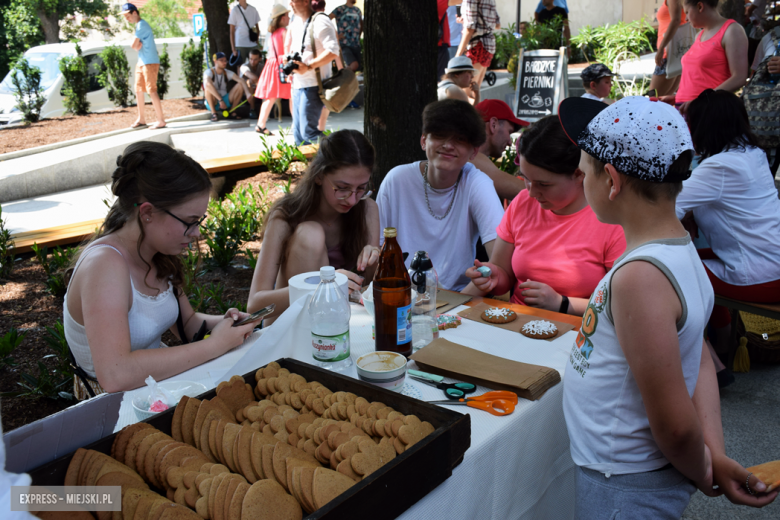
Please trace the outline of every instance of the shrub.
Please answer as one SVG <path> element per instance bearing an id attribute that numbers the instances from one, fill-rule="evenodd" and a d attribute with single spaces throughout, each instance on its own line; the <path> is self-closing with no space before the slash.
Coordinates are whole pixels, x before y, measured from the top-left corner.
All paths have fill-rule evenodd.
<path id="1" fill-rule="evenodd" d="M 209 216 L 204 225 L 208 232 L 206 243 L 209 249 L 209 262 L 212 266 L 227 269 L 240 249 L 243 242 L 254 239 L 262 223 L 263 217 L 268 208 L 264 193 L 257 194 L 250 188 L 243 188 L 231 194 L 227 195 L 223 201 L 210 201 L 208 210 Z"/>
<path id="2" fill-rule="evenodd" d="M 163 46 L 163 50 L 159 57 L 159 70 L 157 78 L 157 92 L 161 100 L 162 100 L 169 90 L 170 70 L 171 65 L 170 61 L 170 57 L 167 50 L 168 45 L 166 42 Z"/>
<path id="3" fill-rule="evenodd" d="M 10 231 L 5 226 L 5 221 L 2 217 L 2 208 L 0 205 L 0 279 L 8 278 L 13 268 L 14 264 L 15 256 L 13 252 L 14 244 Z"/>
<path id="4" fill-rule="evenodd" d="M 617 68 L 617 62 L 622 60 L 636 58 L 644 52 L 652 50 L 652 43 L 650 38 L 655 31 L 644 18 L 630 23 L 620 22 L 613 24 L 609 24 L 595 28 L 588 26 L 581 28 L 578 34 L 571 39 L 572 44 L 579 48 L 587 60 L 603 63 L 612 69 Z"/>
<path id="5" fill-rule="evenodd" d="M 156 38 L 161 38 L 184 37 L 185 33 L 182 29 L 182 24 L 187 24 L 191 25 L 190 18 L 186 8 L 194 6 L 193 2 L 177 0 L 152 0 L 143 5 L 143 14 L 144 18 L 149 24 Z"/>
<path id="6" fill-rule="evenodd" d="M 57 356 L 58 367 L 55 372 L 60 374 L 62 378 L 69 380 L 73 380 L 74 370 L 71 361 L 70 349 L 66 340 L 64 331 L 64 327 L 61 321 L 57 320 L 54 327 L 46 327 L 47 333 L 46 341 L 55 353 L 54 356 Z"/>
<path id="7" fill-rule="evenodd" d="M 185 87 L 192 97 L 198 96 L 202 88 L 204 67 L 204 49 L 205 35 L 200 38 L 197 46 L 191 37 L 189 43 L 184 46 L 181 53 L 182 67 L 182 78 L 185 83 Z"/>
<path id="8" fill-rule="evenodd" d="M 80 46 L 76 43 L 76 56 L 66 56 L 61 59 L 59 66 L 64 78 L 64 85 L 62 89 L 62 93 L 64 97 L 63 102 L 67 113 L 71 113 L 75 115 L 86 115 L 89 111 L 90 104 L 87 100 L 87 96 L 89 85 L 88 68 L 85 60 L 84 60 Z"/>
<path id="9" fill-rule="evenodd" d="M 519 42 L 520 47 L 528 51 L 543 49 L 558 49 L 565 44 L 563 37 L 563 18 L 557 15 L 553 20 L 543 23 L 532 22 L 527 25 Z"/>
<path id="10" fill-rule="evenodd" d="M 49 251 L 47 247 L 40 248 L 35 242 L 31 248 L 32 249 L 47 275 L 46 285 L 51 294 L 57 297 L 63 297 L 67 289 L 67 285 L 65 275 L 65 271 L 70 265 L 77 251 L 76 247 L 67 248 L 64 250 L 59 246 L 55 247 L 51 252 L 51 259 L 49 259 Z"/>
<path id="11" fill-rule="evenodd" d="M 0 364 L 8 367 L 12 367 L 17 365 L 14 358 L 9 355 L 21 344 L 25 337 L 26 333 L 19 334 L 16 328 L 11 327 L 10 331 L 0 338 Z"/>
<path id="12" fill-rule="evenodd" d="M 0 395 L 3 397 L 23 397 L 31 399 L 36 399 L 40 398 L 73 400 L 74 396 L 72 392 L 67 392 L 66 389 L 74 383 L 72 377 L 68 378 L 62 376 L 56 369 L 52 372 L 42 361 L 38 361 L 38 376 L 36 377 L 28 373 L 22 373 L 21 376 L 22 381 L 16 383 L 23 389 L 15 392 L 5 392 Z M 54 354 L 43 357 L 45 359 L 54 356 Z"/>
<path id="13" fill-rule="evenodd" d="M 263 150 L 259 156 L 259 161 L 267 167 L 270 172 L 275 173 L 286 173 L 291 163 L 295 161 L 308 162 L 305 156 L 295 145 L 287 143 L 284 138 L 284 133 L 280 130 L 280 137 L 274 146 L 270 145 L 266 136 L 262 135 L 259 136 L 263 146 Z"/>
<path id="14" fill-rule="evenodd" d="M 99 84 L 107 89 L 109 99 L 117 106 L 125 107 L 129 106 L 133 95 L 130 83 L 130 70 L 128 61 L 123 48 L 117 45 L 112 45 L 105 48 L 100 54 L 105 66 L 102 71 L 97 77 Z"/>
<path id="15" fill-rule="evenodd" d="M 495 68 L 502 68 L 506 67 L 512 57 L 518 54 L 520 47 L 521 39 L 517 33 L 515 24 L 511 23 L 505 30 L 501 30 L 495 33 L 496 43 L 496 51 L 491 65 L 495 65 Z"/>
<path id="16" fill-rule="evenodd" d="M 40 68 L 30 65 L 25 57 L 21 57 L 17 62 L 12 73 L 11 81 L 14 87 L 14 95 L 16 102 L 15 107 L 22 112 L 24 121 L 31 123 L 37 122 L 40 118 L 40 112 L 46 100 L 41 87 L 41 81 L 42 73 Z"/>

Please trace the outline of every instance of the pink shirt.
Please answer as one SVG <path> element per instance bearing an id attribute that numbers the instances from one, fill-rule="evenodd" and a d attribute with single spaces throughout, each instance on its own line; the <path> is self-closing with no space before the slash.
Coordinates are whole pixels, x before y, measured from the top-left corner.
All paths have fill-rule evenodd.
<path id="1" fill-rule="evenodd" d="M 498 237 L 514 246 L 511 265 L 517 281 L 512 298 L 513 303 L 525 304 L 517 286 L 529 279 L 547 284 L 558 293 L 569 297 L 588 298 L 598 283 L 610 269 L 617 258 L 625 251 L 626 245 L 622 227 L 601 223 L 589 206 L 571 215 L 557 215 L 551 211 L 542 209 L 537 201 L 529 197 L 527 190 L 523 190 L 513 200 L 507 209 L 497 231 Z"/>
<path id="2" fill-rule="evenodd" d="M 700 32 L 691 48 L 685 53 L 681 60 L 683 69 L 679 87 L 675 99 L 675 103 L 682 103 L 695 99 L 706 89 L 714 89 L 731 77 L 728 60 L 722 44 L 723 37 L 728 27 L 736 21 L 728 19 L 714 36 L 704 42 L 700 41 L 703 32 Z"/>

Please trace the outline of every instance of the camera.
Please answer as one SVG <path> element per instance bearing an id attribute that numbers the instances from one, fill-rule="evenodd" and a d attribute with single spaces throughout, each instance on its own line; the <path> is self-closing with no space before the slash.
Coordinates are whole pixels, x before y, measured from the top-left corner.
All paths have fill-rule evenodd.
<path id="1" fill-rule="evenodd" d="M 284 74 L 288 76 L 293 73 L 293 71 L 299 68 L 298 64 L 294 63 L 294 61 L 303 61 L 299 51 L 293 54 L 287 54 L 285 57 L 285 64 L 281 68 Z"/>

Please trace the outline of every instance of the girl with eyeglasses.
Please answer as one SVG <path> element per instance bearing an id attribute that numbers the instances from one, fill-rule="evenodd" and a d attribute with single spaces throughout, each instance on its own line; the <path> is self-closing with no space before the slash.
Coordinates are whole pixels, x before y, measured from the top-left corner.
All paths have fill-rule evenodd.
<path id="1" fill-rule="evenodd" d="M 341 130 L 322 139 L 317 153 L 295 189 L 276 202 L 269 211 L 263 230 L 263 242 L 253 278 L 247 308 L 251 313 L 272 303 L 276 305 L 277 315 L 289 306 L 288 280 L 298 274 L 319 270 L 321 266 L 330 265 L 348 277 L 350 291 L 360 290 L 364 280 L 372 280 L 379 256 L 379 215 L 376 203 L 370 197 L 369 184 L 375 156 L 373 147 L 361 132 L 353 130 Z M 265 324 L 270 324 L 274 318 L 265 320 Z"/>
<path id="2" fill-rule="evenodd" d="M 199 225 L 205 217 L 212 184 L 207 172 L 193 159 L 165 144 L 143 141 L 129 145 L 117 160 L 117 167 L 112 175 L 112 192 L 116 198 L 101 228 L 81 251 L 74 265 L 64 303 L 64 333 L 83 378 L 76 380 L 74 391 L 80 399 L 104 392 L 126 391 L 142 386 L 149 375 L 160 381 L 208 361 L 240 345 L 251 332 L 256 323 L 233 327 L 234 321 L 249 315 L 232 308 L 222 317 L 194 312 L 185 293 L 181 289 L 184 275 L 181 253 L 200 237 Z M 182 347 L 162 349 L 161 336 L 167 329 L 187 344 L 205 323 L 205 329 L 211 329 L 210 337 Z"/>

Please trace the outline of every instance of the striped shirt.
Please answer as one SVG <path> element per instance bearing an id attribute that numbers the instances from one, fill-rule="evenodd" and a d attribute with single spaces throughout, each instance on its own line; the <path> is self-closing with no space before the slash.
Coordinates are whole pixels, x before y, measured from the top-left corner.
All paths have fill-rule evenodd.
<path id="1" fill-rule="evenodd" d="M 496 9 L 495 0 L 464 0 L 462 7 L 462 15 L 464 28 L 476 30 L 468 47 L 471 48 L 481 41 L 486 51 L 492 54 L 496 53 L 496 41 L 493 32 L 496 26 L 500 23 L 500 19 Z"/>

